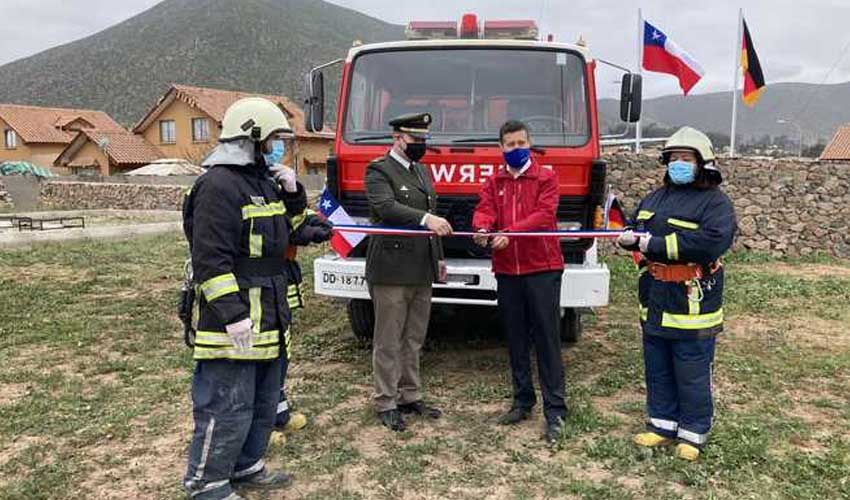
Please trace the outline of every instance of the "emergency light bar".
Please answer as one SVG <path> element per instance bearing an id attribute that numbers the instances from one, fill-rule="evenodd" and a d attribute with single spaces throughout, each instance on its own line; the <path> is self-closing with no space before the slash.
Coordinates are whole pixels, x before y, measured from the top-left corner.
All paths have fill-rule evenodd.
<path id="1" fill-rule="evenodd" d="M 411 40 L 438 39 L 453 39 L 458 37 L 457 23 L 453 21 L 417 21 L 409 23 L 405 31 L 406 39 Z"/>
<path id="2" fill-rule="evenodd" d="M 468 39 L 506 39 L 537 40 L 539 35 L 538 25 L 532 20 L 493 20 L 483 22 L 483 30 L 475 14 L 464 14 L 459 22 L 449 21 L 413 21 L 408 24 L 405 31 L 406 39 L 411 40 L 442 39 L 453 39 L 457 38 Z"/>
<path id="3" fill-rule="evenodd" d="M 494 39 L 514 39 L 537 40 L 539 35 L 537 24 L 532 20 L 493 20 L 493 21 L 484 21 L 483 38 Z"/>

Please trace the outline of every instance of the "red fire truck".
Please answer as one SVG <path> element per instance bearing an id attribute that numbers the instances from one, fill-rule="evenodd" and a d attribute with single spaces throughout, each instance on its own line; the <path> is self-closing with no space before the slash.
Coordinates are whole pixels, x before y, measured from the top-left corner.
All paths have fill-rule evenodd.
<path id="1" fill-rule="evenodd" d="M 543 166 L 557 171 L 560 187 L 560 200 L 557 212 L 559 229 L 591 229 L 598 226 L 605 193 L 606 163 L 600 159 L 600 136 L 594 75 L 597 63 L 585 46 L 539 40 L 535 21 L 482 21 L 468 13 L 458 22 L 410 22 L 406 30 L 406 41 L 353 45 L 345 58 L 314 68 L 307 77 L 307 127 L 314 131 L 322 130 L 324 118 L 324 71 L 336 64 L 342 64 L 334 148 L 327 162 L 327 188 L 358 223 L 368 224 L 368 206 L 364 190 L 364 171 L 370 161 L 385 154 L 391 142 L 388 119 L 404 113 L 429 111 L 433 118 L 429 148 L 421 162 L 429 167 L 438 193 L 438 212 L 457 230 L 469 230 L 481 183 L 503 166 L 498 141 L 498 128 L 508 119 L 520 119 L 531 128 L 535 155 Z M 564 239 L 560 242 L 566 262 L 561 295 L 563 340 L 574 343 L 581 332 L 581 311 L 609 303 L 609 270 L 598 261 L 594 239 Z M 488 251 L 475 246 L 470 238 L 444 238 L 449 275 L 446 284 L 434 284 L 433 303 L 489 306 L 496 305 L 496 280 L 492 273 Z M 351 327 L 357 337 L 371 338 L 374 318 L 364 277 L 366 241 L 362 242 L 346 260 L 330 254 L 314 260 L 314 286 L 317 294 L 347 299 Z M 636 122 L 640 113 L 641 78 L 614 64 L 623 71 L 620 114 L 623 121 Z"/>

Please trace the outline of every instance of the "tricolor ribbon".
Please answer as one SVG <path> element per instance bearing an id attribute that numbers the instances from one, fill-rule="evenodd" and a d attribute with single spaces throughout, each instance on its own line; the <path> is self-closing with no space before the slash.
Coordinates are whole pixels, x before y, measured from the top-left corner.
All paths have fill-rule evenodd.
<path id="1" fill-rule="evenodd" d="M 558 230 L 556 231 L 522 231 L 512 232 L 502 231 L 483 233 L 468 231 L 457 231 L 452 233 L 451 237 L 470 237 L 482 234 L 489 236 L 524 237 L 557 237 L 562 238 L 585 239 L 605 238 L 609 239 L 616 238 L 625 232 L 624 230 Z M 379 226 L 357 225 L 334 225 L 333 231 L 341 233 L 352 233 L 382 235 L 403 236 L 415 237 L 434 236 L 435 232 L 428 230 L 409 229 Z M 646 236 L 648 233 L 634 232 L 635 236 Z"/>

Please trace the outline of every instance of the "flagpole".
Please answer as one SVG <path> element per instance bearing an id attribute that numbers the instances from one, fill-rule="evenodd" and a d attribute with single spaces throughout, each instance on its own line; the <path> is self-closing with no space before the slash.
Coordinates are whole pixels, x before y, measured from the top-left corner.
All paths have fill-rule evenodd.
<path id="1" fill-rule="evenodd" d="M 637 74 L 642 77 L 643 37 L 644 39 L 643 33 L 644 29 L 641 8 L 638 9 L 637 58 Z M 641 153 L 641 120 L 638 120 L 635 125 L 635 153 Z"/>
<path id="2" fill-rule="evenodd" d="M 729 157 L 734 159 L 735 153 L 737 110 L 739 78 L 741 73 L 742 38 L 743 14 L 742 7 L 739 12 L 737 36 L 734 48 L 735 58 L 735 62 L 733 70 L 732 109 L 732 113 Z"/>

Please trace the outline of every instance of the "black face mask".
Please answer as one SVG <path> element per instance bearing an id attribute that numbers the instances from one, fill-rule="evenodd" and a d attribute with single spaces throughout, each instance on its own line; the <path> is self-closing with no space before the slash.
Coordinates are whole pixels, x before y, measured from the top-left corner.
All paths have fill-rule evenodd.
<path id="1" fill-rule="evenodd" d="M 416 162 L 422 158 L 426 152 L 426 144 L 423 142 L 419 142 L 415 143 L 406 143 L 405 150 L 405 154 L 411 161 Z"/>

